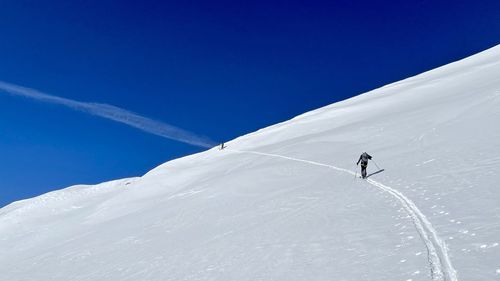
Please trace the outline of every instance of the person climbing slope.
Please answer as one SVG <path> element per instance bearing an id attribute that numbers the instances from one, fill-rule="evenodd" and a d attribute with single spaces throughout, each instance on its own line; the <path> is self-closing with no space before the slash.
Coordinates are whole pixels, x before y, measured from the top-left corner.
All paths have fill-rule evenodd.
<path id="1" fill-rule="evenodd" d="M 361 161 L 361 170 L 362 178 L 365 179 L 367 174 L 366 171 L 367 166 L 368 164 L 368 160 L 371 160 L 372 158 L 372 156 L 371 156 L 365 152 L 362 153 L 364 154 L 361 154 L 357 163 L 358 166 Z"/>

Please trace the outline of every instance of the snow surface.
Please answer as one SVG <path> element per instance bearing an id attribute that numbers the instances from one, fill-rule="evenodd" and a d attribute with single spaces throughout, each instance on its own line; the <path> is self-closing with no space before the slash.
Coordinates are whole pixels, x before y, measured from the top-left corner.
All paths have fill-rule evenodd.
<path id="1" fill-rule="evenodd" d="M 239 280 L 404 280 L 500 280 L 500 187 L 497 183 L 500 163 L 500 45 L 474 56 L 364 94 L 302 115 L 229 142 L 224 150 L 214 149 L 165 163 L 139 178 L 124 179 L 92 186 L 80 185 L 10 204 L 0 210 L 0 280 L 7 280 Z M 369 173 L 377 171 L 377 165 L 386 170 L 365 180 L 360 179 L 355 163 L 363 150 L 375 157 L 368 167 Z"/>

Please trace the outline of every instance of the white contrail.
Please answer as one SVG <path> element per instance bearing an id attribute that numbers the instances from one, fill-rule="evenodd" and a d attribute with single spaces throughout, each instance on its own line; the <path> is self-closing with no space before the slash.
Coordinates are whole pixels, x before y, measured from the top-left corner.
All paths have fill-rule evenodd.
<path id="1" fill-rule="evenodd" d="M 148 118 L 118 107 L 106 104 L 82 102 L 43 93 L 34 89 L 24 87 L 0 81 L 0 92 L 2 91 L 13 95 L 26 97 L 44 102 L 62 105 L 78 111 L 84 112 L 129 125 L 146 132 L 170 139 L 205 148 L 213 147 L 215 143 L 209 139 L 204 137 L 198 136 L 190 132 L 165 123 Z"/>

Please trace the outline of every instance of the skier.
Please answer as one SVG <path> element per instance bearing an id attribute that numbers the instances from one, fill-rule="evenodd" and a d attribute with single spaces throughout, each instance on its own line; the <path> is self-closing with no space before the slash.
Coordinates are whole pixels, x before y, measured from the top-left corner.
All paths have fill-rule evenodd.
<path id="1" fill-rule="evenodd" d="M 220 150 L 222 150 L 226 147 L 225 146 L 223 141 L 220 145 Z"/>
<path id="2" fill-rule="evenodd" d="M 371 160 L 372 158 L 370 155 L 365 152 L 362 154 L 361 154 L 359 159 L 357 163 L 358 166 L 361 161 L 361 170 L 362 178 L 365 179 L 366 177 L 366 169 L 368 164 L 368 160 Z"/>

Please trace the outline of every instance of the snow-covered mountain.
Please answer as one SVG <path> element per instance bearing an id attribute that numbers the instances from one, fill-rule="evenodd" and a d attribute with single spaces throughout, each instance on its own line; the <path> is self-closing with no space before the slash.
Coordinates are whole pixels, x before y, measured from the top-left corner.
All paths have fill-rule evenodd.
<path id="1" fill-rule="evenodd" d="M 308 113 L 228 142 L 225 150 L 214 149 L 165 163 L 139 178 L 124 179 L 92 186 L 79 185 L 12 204 L 0 210 L 0 280 L 16 281 L 139 280 L 216 280 L 221 281 L 292 280 L 413 280 L 500 280 L 500 136 L 500 45 L 474 56 L 335 104 Z M 370 173 L 377 171 L 377 165 L 386 170 L 364 180 L 360 179 L 356 161 L 363 150 L 375 157 L 368 167 Z"/>

